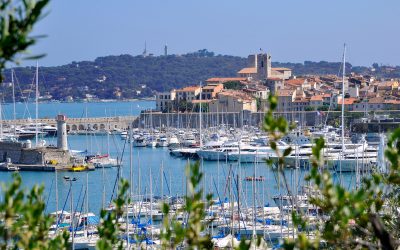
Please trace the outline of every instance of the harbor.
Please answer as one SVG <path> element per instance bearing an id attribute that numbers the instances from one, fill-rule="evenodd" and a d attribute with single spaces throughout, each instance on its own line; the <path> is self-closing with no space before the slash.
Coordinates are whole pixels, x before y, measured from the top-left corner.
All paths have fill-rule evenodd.
<path id="1" fill-rule="evenodd" d="M 296 231 L 290 216 L 290 198 L 283 187 L 276 182 L 277 177 L 271 166 L 266 164 L 266 160 L 274 157 L 267 134 L 258 127 L 245 125 L 219 124 L 213 127 L 199 126 L 195 128 L 182 126 L 174 127 L 151 127 L 149 120 L 137 127 L 124 130 L 111 130 L 100 133 L 91 133 L 91 130 L 84 130 L 81 134 L 67 133 L 68 117 L 58 115 L 59 123 L 57 128 L 63 127 L 67 140 L 63 141 L 63 128 L 50 136 L 39 135 L 37 150 L 47 145 L 51 148 L 66 151 L 93 165 L 97 162 L 97 168 L 71 172 L 66 169 L 56 167 L 62 159 L 48 158 L 46 166 L 55 165 L 53 172 L 44 171 L 43 166 L 31 165 L 36 171 L 24 171 L 24 165 L 17 165 L 26 188 L 39 183 L 45 185 L 46 210 L 58 218 L 58 223 L 54 225 L 59 231 L 66 230 L 73 224 L 75 248 L 93 248 L 98 239 L 96 235 L 100 209 L 112 209 L 111 200 L 115 194 L 117 181 L 122 178 L 127 179 L 132 184 L 129 190 L 133 202 L 125 208 L 124 216 L 120 220 L 121 228 L 128 227 L 129 239 L 125 244 L 132 245 L 138 244 L 135 239 L 140 235 L 146 239 L 147 247 L 157 248 L 160 243 L 160 235 L 163 216 L 161 209 L 162 203 L 168 203 L 174 209 L 170 212 L 179 220 L 184 220 L 184 214 L 179 211 L 184 201 L 182 197 L 187 193 L 187 178 L 184 167 L 199 160 L 204 176 L 201 185 L 204 190 L 204 196 L 208 193 L 213 193 L 214 205 L 207 208 L 209 216 L 205 218 L 204 224 L 210 219 L 206 232 L 212 235 L 214 243 L 222 248 L 232 243 L 238 244 L 238 239 L 245 238 L 251 239 L 254 235 L 261 236 L 269 247 L 279 243 L 282 238 L 296 236 Z M 379 148 L 382 143 L 379 136 L 369 141 L 364 137 L 355 143 L 351 143 L 351 138 L 347 136 L 345 144 L 346 151 L 342 172 L 338 167 L 338 149 L 341 149 L 341 130 L 327 125 L 325 128 L 301 127 L 294 130 L 281 140 L 278 149 L 283 150 L 289 146 L 293 147 L 293 154 L 288 156 L 285 170 L 291 190 L 296 190 L 297 208 L 310 214 L 309 218 L 318 217 L 318 209 L 308 204 L 309 191 L 304 180 L 310 169 L 309 158 L 311 154 L 311 144 L 313 139 L 323 136 L 328 144 L 326 155 L 327 159 L 331 159 L 331 171 L 337 178 L 341 177 L 348 188 L 353 188 L 359 185 L 359 176 L 368 175 L 372 169 L 378 167 Z M 12 175 L 11 171 L 0 174 L 0 181 L 9 181 Z M 30 150 L 35 149 L 35 138 L 31 138 Z M 114 165 L 110 163 L 111 159 L 116 159 Z M 67 205 L 72 198 L 72 205 Z M 89 233 L 94 236 L 87 237 Z"/>

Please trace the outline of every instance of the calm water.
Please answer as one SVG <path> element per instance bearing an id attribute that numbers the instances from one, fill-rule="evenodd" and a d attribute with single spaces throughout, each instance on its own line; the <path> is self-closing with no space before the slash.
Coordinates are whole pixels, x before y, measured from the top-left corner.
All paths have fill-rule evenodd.
<path id="1" fill-rule="evenodd" d="M 150 179 L 152 179 L 152 187 L 154 195 L 161 195 L 161 165 L 163 165 L 164 173 L 164 194 L 179 195 L 185 194 L 185 167 L 187 160 L 170 156 L 167 148 L 133 148 L 133 182 L 132 189 L 134 195 L 141 194 L 148 194 L 150 190 Z M 252 176 L 255 168 L 257 176 L 264 176 L 267 180 L 256 183 L 256 205 L 268 204 L 274 205 L 271 197 L 279 192 L 276 179 L 271 170 L 264 164 L 245 164 L 218 162 L 205 162 L 201 165 L 205 174 L 203 186 L 207 192 L 211 192 L 222 199 L 229 196 L 229 190 L 226 177 L 231 169 L 235 176 L 240 174 L 241 191 L 241 201 L 251 207 L 253 200 L 253 194 L 252 183 L 242 180 L 246 176 Z M 89 206 L 91 211 L 98 213 L 102 205 L 103 187 L 105 187 L 106 203 L 110 200 L 117 174 L 117 168 L 104 169 L 104 177 L 101 169 L 89 172 L 74 173 L 68 172 L 57 172 L 59 196 L 59 208 L 60 210 L 66 201 L 69 184 L 62 179 L 65 175 L 77 177 L 77 181 L 73 183 L 73 196 L 75 204 L 80 200 L 78 207 L 80 210 L 86 183 L 86 177 L 88 177 L 89 197 Z M 123 157 L 122 177 L 129 179 L 130 166 L 129 161 L 129 146 L 117 136 L 109 136 L 109 144 L 106 136 L 83 136 L 75 135 L 69 137 L 69 145 L 71 149 L 87 150 L 92 153 L 107 153 L 108 149 L 107 145 L 110 145 L 110 154 L 114 157 Z M 20 172 L 24 186 L 29 187 L 35 184 L 44 184 L 46 200 L 48 199 L 48 211 L 55 211 L 56 206 L 55 195 L 55 184 L 56 172 Z M 0 172 L 0 181 L 10 181 L 12 173 Z M 294 174 L 294 170 L 286 170 L 290 183 Z M 347 183 L 354 182 L 349 174 L 345 176 Z M 306 171 L 300 169 L 299 173 L 301 181 Z M 47 138 L 48 143 L 56 143 L 55 139 Z M 69 199 L 65 208 L 69 210 Z M 236 191 L 236 184 L 234 184 L 234 194 Z M 121 154 L 125 146 L 125 153 Z"/>
<path id="2" fill-rule="evenodd" d="M 45 197 L 48 201 L 47 212 L 56 211 L 55 180 L 57 176 L 59 199 L 59 209 L 61 209 L 66 201 L 69 185 L 63 178 L 65 175 L 77 177 L 77 181 L 73 183 L 73 190 L 74 206 L 80 209 L 86 185 L 86 178 L 88 179 L 89 199 L 89 207 L 92 212 L 98 213 L 102 205 L 103 189 L 105 189 L 106 204 L 110 201 L 117 174 L 117 168 L 104 169 L 104 179 L 102 170 L 78 173 L 64 172 L 53 173 L 49 172 L 20 172 L 24 186 L 28 188 L 36 184 L 43 184 L 45 188 Z M 133 148 L 133 163 L 132 168 L 133 174 L 132 191 L 134 195 L 150 193 L 150 178 L 152 182 L 152 188 L 155 195 L 161 195 L 161 180 L 164 180 L 163 193 L 178 196 L 185 194 L 185 167 L 188 162 L 187 160 L 170 156 L 168 150 L 164 148 Z M 241 176 L 239 181 L 241 202 L 249 206 L 253 204 L 253 192 L 252 183 L 244 181 L 244 177 L 253 175 L 254 169 L 257 176 L 263 176 L 267 179 L 263 182 L 256 182 L 256 205 L 268 204 L 275 205 L 270 197 L 284 191 L 278 189 L 277 180 L 272 171 L 264 164 L 244 164 L 220 162 L 205 162 L 201 165 L 204 173 L 204 180 L 203 187 L 207 193 L 212 192 L 216 198 L 220 197 L 222 199 L 229 196 L 229 188 L 227 177 L 232 170 L 235 176 Z M 129 115 L 138 115 L 142 109 L 153 108 L 156 104 L 152 101 L 134 101 L 132 102 L 85 103 L 50 103 L 40 104 L 40 117 L 53 117 L 59 113 L 64 113 L 71 117 L 84 117 L 86 108 L 89 117 Z M 129 146 L 117 136 L 90 136 L 75 135 L 68 137 L 70 149 L 81 150 L 87 150 L 91 153 L 109 153 L 114 157 L 122 158 L 123 164 L 121 171 L 122 177 L 129 179 L 130 168 L 129 159 Z M 17 104 L 17 114 L 19 118 L 34 117 L 34 105 Z M 0 182 L 7 182 L 11 180 L 11 173 L 0 172 Z M 289 180 L 294 186 L 299 185 L 299 181 L 292 181 L 292 177 L 296 174 L 293 170 L 287 170 L 286 173 Z M 9 120 L 12 116 L 12 105 L 5 105 L 4 114 Z M 350 184 L 355 182 L 352 175 L 344 174 L 345 182 Z M 298 170 L 299 179 L 303 181 L 306 171 Z M 56 138 L 45 138 L 48 144 L 56 144 Z M 236 193 L 237 185 L 233 184 L 234 193 Z M 161 166 L 163 167 L 165 173 L 161 176 Z M 69 200 L 65 209 L 69 210 Z M 76 205 L 79 199 L 79 206 Z"/>
<path id="3" fill-rule="evenodd" d="M 52 118 L 61 113 L 73 118 L 77 118 L 86 117 L 86 110 L 88 117 L 124 116 L 129 115 L 138 115 L 141 110 L 155 108 L 155 101 L 141 101 L 117 102 L 100 102 L 78 103 L 60 103 L 62 102 L 42 103 L 39 104 L 39 118 Z M 32 103 L 16 103 L 16 118 L 35 118 L 35 105 Z M 3 115 L 5 119 L 13 119 L 13 104 L 3 104 Z"/>

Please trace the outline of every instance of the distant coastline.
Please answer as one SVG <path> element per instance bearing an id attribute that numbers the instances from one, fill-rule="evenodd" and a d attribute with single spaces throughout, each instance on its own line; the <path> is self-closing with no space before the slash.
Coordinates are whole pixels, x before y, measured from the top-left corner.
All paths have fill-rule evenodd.
<path id="1" fill-rule="evenodd" d="M 70 102 L 68 101 L 53 100 L 39 101 L 39 104 L 58 103 L 103 103 L 122 102 L 128 102 L 147 101 L 154 101 L 156 100 L 155 97 L 145 97 L 141 98 L 123 99 L 105 99 L 85 100 L 75 100 Z M 8 105 L 12 104 L 12 102 L 4 102 L 3 105 Z M 15 102 L 18 103 L 24 103 L 22 102 Z M 26 102 L 29 103 L 34 103 L 32 102 Z"/>

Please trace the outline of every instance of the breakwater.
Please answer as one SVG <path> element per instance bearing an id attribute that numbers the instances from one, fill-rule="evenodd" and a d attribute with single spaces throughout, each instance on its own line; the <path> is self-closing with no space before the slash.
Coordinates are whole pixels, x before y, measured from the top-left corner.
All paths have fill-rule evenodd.
<path id="1" fill-rule="evenodd" d="M 89 130 L 97 131 L 100 130 L 126 130 L 131 123 L 138 117 L 136 116 L 118 116 L 114 117 L 103 117 L 81 118 L 67 118 L 67 131 L 73 131 L 75 132 Z M 43 119 L 27 119 L 5 120 L 3 121 L 3 125 L 22 125 L 40 123 L 45 123 L 51 125 L 56 125 L 56 120 L 53 118 L 49 119 L 44 117 Z"/>
<path id="2" fill-rule="evenodd" d="M 142 112 L 138 118 L 134 122 L 134 127 L 144 128 L 157 127 L 193 128 L 199 128 L 200 124 L 200 113 L 195 112 L 185 113 L 172 113 L 150 112 Z M 201 113 L 201 123 L 203 128 L 214 127 L 223 124 L 234 127 L 241 127 L 245 125 L 256 126 L 260 126 L 264 120 L 265 112 L 259 112 L 254 113 L 246 111 L 241 112 L 227 112 L 221 113 L 207 112 Z M 316 111 L 310 112 L 300 111 L 298 112 L 274 113 L 274 117 L 284 116 L 289 122 L 295 122 L 304 126 L 316 126 L 325 123 L 325 117 L 320 114 L 318 115 Z"/>
<path id="3" fill-rule="evenodd" d="M 180 113 L 167 113 L 142 111 L 139 116 L 92 117 L 90 118 L 67 118 L 67 130 L 70 132 L 96 131 L 117 130 L 126 130 L 131 124 L 135 128 L 167 127 L 184 128 L 198 128 L 200 123 L 200 114 L 196 112 Z M 224 124 L 234 127 L 241 127 L 244 125 L 258 126 L 262 124 L 265 113 L 261 112 L 252 113 L 247 111 L 242 112 L 222 112 L 224 113 L 206 112 L 202 113 L 202 128 L 213 127 Z M 277 117 L 281 116 L 286 118 L 290 122 L 294 122 L 302 126 L 319 126 L 324 124 L 331 125 L 336 127 L 340 125 L 340 121 L 341 111 L 298 111 L 294 112 L 275 112 L 273 116 Z M 400 120 L 396 119 L 390 122 L 386 121 L 373 119 L 369 121 L 362 119 L 366 114 L 365 112 L 351 111 L 345 111 L 345 118 L 346 126 L 351 128 L 351 131 L 360 133 L 373 132 L 380 132 L 390 130 L 400 126 Z M 36 122 L 36 119 L 19 119 L 15 120 L 3 120 L 3 125 L 23 125 Z M 367 114 L 371 117 L 378 115 L 378 116 L 387 115 L 391 117 L 400 117 L 400 111 L 390 111 L 382 110 Z M 56 125 L 55 119 L 43 119 L 37 119 L 37 123 L 46 123 L 50 125 Z"/>

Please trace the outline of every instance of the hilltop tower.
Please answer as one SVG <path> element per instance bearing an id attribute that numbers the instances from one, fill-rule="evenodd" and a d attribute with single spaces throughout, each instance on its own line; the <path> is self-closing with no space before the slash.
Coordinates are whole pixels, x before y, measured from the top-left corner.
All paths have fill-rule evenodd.
<path id="1" fill-rule="evenodd" d="M 255 56 L 256 63 L 255 61 L 255 66 L 257 70 L 257 77 L 259 80 L 263 80 L 266 79 L 271 76 L 271 55 L 270 55 L 267 53 L 262 53 Z"/>
<path id="2" fill-rule="evenodd" d="M 165 44 L 164 49 L 164 56 L 167 56 L 168 54 L 168 49 L 167 44 Z"/>
<path id="3" fill-rule="evenodd" d="M 142 54 L 143 57 L 147 57 L 148 53 L 147 52 L 147 43 L 145 40 L 144 49 L 144 50 Z"/>
<path id="4" fill-rule="evenodd" d="M 62 114 L 58 115 L 57 115 L 56 119 L 57 125 L 57 148 L 59 149 L 66 150 L 64 151 L 68 150 L 67 135 L 66 123 L 66 119 L 67 119 L 65 115 L 60 115 Z"/>

